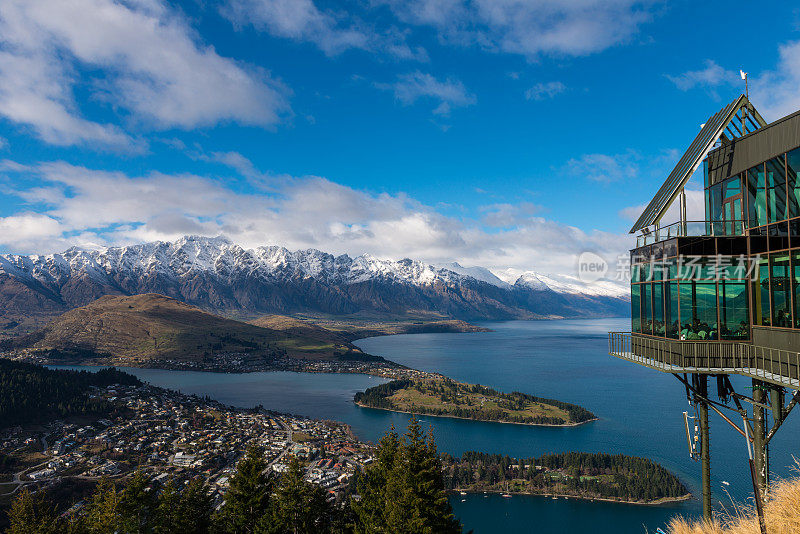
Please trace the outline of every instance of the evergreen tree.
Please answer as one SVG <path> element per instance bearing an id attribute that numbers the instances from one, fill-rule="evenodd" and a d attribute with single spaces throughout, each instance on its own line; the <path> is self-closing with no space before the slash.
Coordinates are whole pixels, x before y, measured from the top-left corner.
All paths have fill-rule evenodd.
<path id="1" fill-rule="evenodd" d="M 380 442 L 377 453 L 378 459 L 373 467 L 369 468 L 364 475 L 360 490 L 361 501 L 352 505 L 357 519 L 353 528 L 359 533 L 380 532 L 402 534 L 434 534 L 461 533 L 461 526 L 454 516 L 445 491 L 442 466 L 431 434 L 427 438 L 416 420 L 413 416 L 403 440 L 398 440 L 397 435 L 390 431 Z"/>
<path id="2" fill-rule="evenodd" d="M 217 519 L 221 531 L 239 534 L 248 534 L 256 532 L 256 525 L 260 524 L 259 530 L 264 528 L 261 518 L 269 512 L 271 488 L 269 481 L 265 473 L 267 467 L 262 449 L 258 447 L 252 447 L 247 450 L 244 458 L 238 464 L 235 474 L 231 477 L 229 489 L 225 496 L 225 502 Z"/>
<path id="3" fill-rule="evenodd" d="M 332 512 L 326 500 L 325 492 L 320 487 L 307 483 L 303 478 L 303 471 L 300 462 L 293 457 L 286 472 L 282 477 L 276 492 L 273 507 L 272 525 L 260 525 L 260 532 L 273 532 L 297 534 L 310 534 L 330 531 Z"/>
<path id="4" fill-rule="evenodd" d="M 153 511 L 155 507 L 155 500 L 152 492 L 148 490 L 149 480 L 141 471 L 137 471 L 128 481 L 121 493 L 119 501 L 119 509 L 121 530 L 127 534 L 145 534 L 152 531 L 153 523 Z"/>
<path id="5" fill-rule="evenodd" d="M 180 492 L 172 480 L 164 487 L 159 497 L 155 512 L 154 530 L 155 534 L 200 534 L 209 532 L 211 524 L 211 515 L 212 503 L 205 486 L 201 480 L 193 480 Z"/>
<path id="6" fill-rule="evenodd" d="M 173 481 L 169 481 L 163 488 L 159 496 L 155 512 L 155 519 L 154 532 L 157 534 L 169 534 L 177 531 L 174 512 L 180 507 L 180 494 L 177 487 Z"/>
<path id="7" fill-rule="evenodd" d="M 6 534 L 56 534 L 59 530 L 54 507 L 40 496 L 31 494 L 25 487 L 12 503 L 9 513 L 10 527 L 6 530 Z"/>
<path id="8" fill-rule="evenodd" d="M 83 522 L 86 532 L 93 534 L 105 534 L 117 532 L 123 532 L 123 521 L 120 506 L 120 502 L 122 498 L 122 492 L 118 491 L 116 487 L 106 479 L 101 479 L 86 509 L 86 514 Z"/>
<path id="9" fill-rule="evenodd" d="M 358 534 L 368 534 L 389 532 L 386 518 L 387 504 L 385 489 L 395 463 L 400 444 L 399 438 L 393 427 L 380 439 L 376 452 L 376 459 L 372 466 L 360 476 L 356 488 L 361 500 L 352 501 L 352 511 L 356 518 L 354 525 L 354 531 Z"/>

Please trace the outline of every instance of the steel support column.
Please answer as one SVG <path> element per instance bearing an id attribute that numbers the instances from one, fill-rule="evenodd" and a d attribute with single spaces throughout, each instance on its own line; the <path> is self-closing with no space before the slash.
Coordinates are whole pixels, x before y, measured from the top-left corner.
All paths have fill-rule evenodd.
<path id="1" fill-rule="evenodd" d="M 769 460 L 768 445 L 766 440 L 767 426 L 767 412 L 763 406 L 769 402 L 767 390 L 768 386 L 763 382 L 753 379 L 752 383 L 753 389 L 753 430 L 754 434 L 753 439 L 754 464 L 756 473 L 756 480 L 761 496 L 762 503 L 766 498 L 769 482 Z"/>
<path id="2" fill-rule="evenodd" d="M 703 515 L 705 519 L 712 519 L 711 496 L 711 468 L 709 418 L 709 409 L 705 399 L 708 399 L 708 388 L 707 375 L 696 375 L 697 379 L 697 391 L 702 398 L 696 398 L 700 422 L 701 440 L 701 464 L 702 474 L 701 479 L 702 491 Z"/>

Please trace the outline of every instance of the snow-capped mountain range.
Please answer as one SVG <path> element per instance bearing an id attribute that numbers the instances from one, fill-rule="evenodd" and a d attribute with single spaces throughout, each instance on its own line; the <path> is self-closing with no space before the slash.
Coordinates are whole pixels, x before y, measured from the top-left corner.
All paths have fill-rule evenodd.
<path id="1" fill-rule="evenodd" d="M 267 313 L 303 313 L 348 314 L 363 312 L 392 315 L 430 313 L 467 320 L 580 316 L 623 315 L 627 309 L 627 290 L 605 281 L 589 286 L 575 278 L 546 276 L 527 271 L 513 279 L 510 271 L 497 275 L 482 267 L 463 267 L 457 263 L 432 265 L 410 259 L 384 260 L 366 254 L 356 257 L 336 256 L 314 249 L 291 251 L 275 245 L 246 249 L 224 238 L 189 236 L 170 242 L 153 242 L 122 247 L 96 248 L 73 248 L 56 255 L 0 255 L 0 308 L 6 321 L 17 322 L 14 317 L 25 315 L 25 308 L 48 315 L 85 304 L 105 294 L 161 293 L 219 313 L 246 317 Z"/>

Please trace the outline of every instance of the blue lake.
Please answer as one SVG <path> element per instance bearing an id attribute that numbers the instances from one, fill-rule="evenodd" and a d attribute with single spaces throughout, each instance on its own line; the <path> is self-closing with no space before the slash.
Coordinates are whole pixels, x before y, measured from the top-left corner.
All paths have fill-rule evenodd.
<path id="1" fill-rule="evenodd" d="M 678 474 L 695 495 L 699 487 L 699 464 L 688 458 L 682 412 L 689 409 L 683 387 L 674 377 L 610 357 L 607 353 L 607 331 L 629 329 L 628 319 L 519 322 L 485 323 L 493 332 L 465 334 L 418 334 L 368 338 L 355 343 L 364 350 L 415 368 L 440 372 L 455 379 L 582 404 L 601 420 L 573 428 L 554 428 L 488 423 L 422 416 L 425 425 L 431 426 L 440 450 L 457 455 L 468 449 L 526 457 L 567 450 L 631 454 L 651 458 Z M 354 393 L 383 381 L 361 375 L 287 373 L 223 374 L 139 369 L 129 371 L 155 385 L 213 397 L 228 404 L 249 407 L 260 404 L 269 409 L 347 422 L 361 439 L 376 441 L 392 425 L 401 430 L 408 422 L 408 415 L 356 407 L 351 401 Z M 470 495 L 450 499 L 459 518 L 476 532 L 534 532 L 544 534 L 570 532 L 610 533 L 655 531 L 676 514 L 696 516 L 701 512 L 698 500 L 656 507 L 532 497 L 501 498 Z M 712 413 L 712 472 L 715 503 L 730 508 L 731 498 L 745 499 L 751 488 L 744 439 Z M 778 476 L 790 475 L 797 451 L 800 420 L 794 413 L 772 441 L 771 469 Z M 748 380 L 734 380 L 734 385 L 743 392 Z"/>

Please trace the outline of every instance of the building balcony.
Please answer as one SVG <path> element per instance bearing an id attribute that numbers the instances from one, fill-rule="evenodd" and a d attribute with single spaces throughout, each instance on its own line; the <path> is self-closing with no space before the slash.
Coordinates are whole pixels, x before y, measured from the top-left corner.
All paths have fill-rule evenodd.
<path id="1" fill-rule="evenodd" d="M 747 226 L 743 220 L 714 221 L 708 220 L 703 220 L 701 221 L 688 221 L 676 222 L 666 226 L 653 230 L 646 234 L 637 237 L 637 248 L 672 239 L 679 237 L 719 237 L 740 236 L 744 235 Z"/>
<path id="2" fill-rule="evenodd" d="M 795 390 L 800 388 L 800 352 L 790 351 L 738 342 L 686 341 L 663 339 L 627 332 L 609 332 L 609 354 L 618 358 L 636 363 L 657 370 L 668 373 L 738 374 L 789 388 Z"/>

